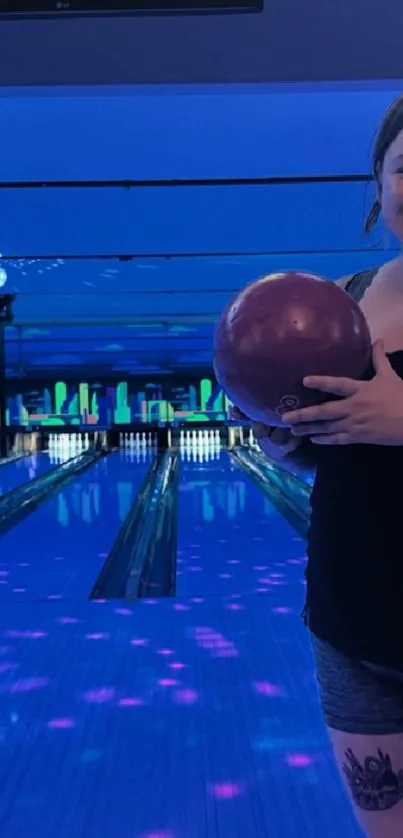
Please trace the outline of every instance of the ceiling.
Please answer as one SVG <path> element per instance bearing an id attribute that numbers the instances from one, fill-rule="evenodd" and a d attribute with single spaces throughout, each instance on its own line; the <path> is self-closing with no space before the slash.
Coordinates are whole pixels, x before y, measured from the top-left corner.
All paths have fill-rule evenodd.
<path id="1" fill-rule="evenodd" d="M 2 252 L 0 279 L 8 278 L 2 290 L 16 295 L 13 327 L 6 330 L 7 371 L 10 378 L 39 378 L 168 374 L 210 367 L 215 323 L 225 304 L 238 289 L 260 275 L 286 269 L 306 269 L 333 278 L 380 263 L 394 255 L 397 246 L 378 229 L 370 239 L 363 234 L 363 223 L 373 195 L 368 173 L 368 153 L 374 125 L 393 90 L 372 91 L 369 98 L 368 90 L 248 91 L 243 88 L 218 95 L 216 91 L 139 96 L 134 93 L 98 95 L 14 94 L 14 98 L 0 97 L 0 131 L 5 140 L 0 170 L 0 248 Z M 345 122 L 353 112 L 356 116 L 355 129 Z M 345 134 L 354 133 L 351 149 Z"/>

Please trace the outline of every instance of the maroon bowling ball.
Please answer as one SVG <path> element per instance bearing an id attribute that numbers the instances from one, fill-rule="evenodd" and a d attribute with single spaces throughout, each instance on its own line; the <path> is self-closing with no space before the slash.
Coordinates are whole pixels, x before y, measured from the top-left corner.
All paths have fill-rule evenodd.
<path id="1" fill-rule="evenodd" d="M 283 272 L 264 277 L 248 285 L 228 304 L 219 321 L 215 336 L 214 351 L 214 365 L 217 379 L 230 400 L 252 419 L 274 426 L 282 426 L 281 415 L 287 411 L 323 402 L 332 397 L 303 387 L 303 378 L 308 375 L 325 375 L 361 379 L 369 368 L 371 360 L 371 338 L 365 318 L 357 304 L 342 288 L 327 280 L 311 274 L 298 272 Z"/>

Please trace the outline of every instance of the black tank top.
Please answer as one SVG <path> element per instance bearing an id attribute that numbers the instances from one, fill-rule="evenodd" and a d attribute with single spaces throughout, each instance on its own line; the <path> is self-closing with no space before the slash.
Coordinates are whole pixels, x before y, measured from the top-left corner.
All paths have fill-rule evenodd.
<path id="1" fill-rule="evenodd" d="M 403 447 L 357 445 L 353 446 L 318 447 L 318 462 L 311 502 L 311 518 L 308 545 L 306 620 L 313 633 L 350 657 L 390 666 L 403 665 Z M 358 302 L 377 273 L 377 269 L 353 276 L 346 289 Z M 388 356 L 396 373 L 403 379 L 403 349 Z M 374 371 L 369 369 L 368 378 L 372 377 Z"/>

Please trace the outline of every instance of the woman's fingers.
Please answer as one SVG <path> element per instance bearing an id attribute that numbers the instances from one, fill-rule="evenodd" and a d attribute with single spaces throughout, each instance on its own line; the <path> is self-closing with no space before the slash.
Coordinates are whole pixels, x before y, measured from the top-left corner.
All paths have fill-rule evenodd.
<path id="1" fill-rule="evenodd" d="M 301 439 L 292 436 L 289 429 L 273 428 L 270 433 L 267 433 L 259 437 L 255 435 L 256 440 L 260 448 L 266 456 L 275 461 L 279 460 L 292 453 L 301 445 Z"/>

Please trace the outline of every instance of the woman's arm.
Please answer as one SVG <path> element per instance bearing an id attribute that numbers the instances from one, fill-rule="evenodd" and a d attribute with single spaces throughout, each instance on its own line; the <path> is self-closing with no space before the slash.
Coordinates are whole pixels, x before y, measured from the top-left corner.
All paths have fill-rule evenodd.
<path id="1" fill-rule="evenodd" d="M 292 453 L 285 456 L 280 464 L 292 473 L 302 476 L 308 472 L 313 472 L 317 464 L 318 447 L 313 444 L 309 439 L 305 438 L 300 440 L 297 448 Z"/>
<path id="2" fill-rule="evenodd" d="M 277 463 L 292 473 L 302 475 L 308 471 L 312 471 L 316 466 L 317 447 L 312 444 L 309 439 L 293 436 L 290 429 L 286 427 L 272 427 L 259 423 L 251 423 L 255 439 L 264 455 L 273 462 Z M 234 418 L 247 419 L 244 415 L 240 416 L 237 410 Z"/>

